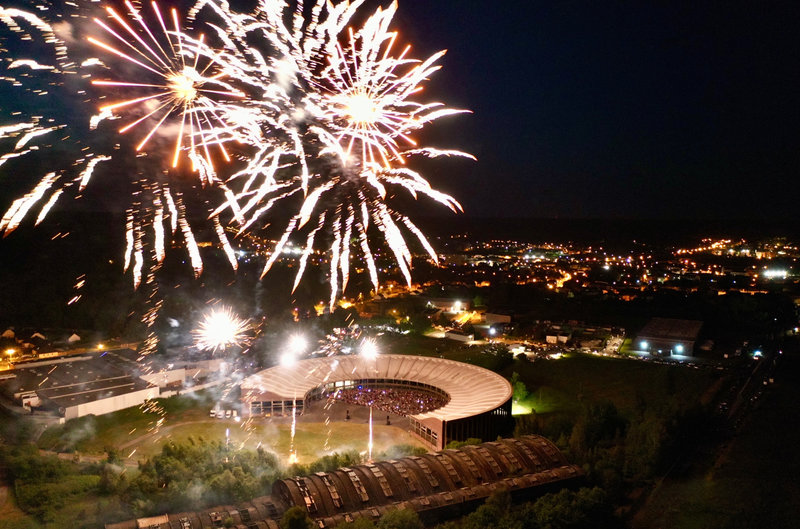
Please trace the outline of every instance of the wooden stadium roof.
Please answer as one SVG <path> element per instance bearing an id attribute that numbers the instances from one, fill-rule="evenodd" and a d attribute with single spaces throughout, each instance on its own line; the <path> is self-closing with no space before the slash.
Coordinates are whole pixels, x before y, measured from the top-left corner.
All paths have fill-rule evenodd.
<path id="1" fill-rule="evenodd" d="M 358 355 L 343 355 L 300 360 L 291 366 L 278 366 L 267 369 L 244 379 L 241 386 L 243 395 L 250 391 L 254 393 L 268 392 L 280 396 L 285 400 L 302 399 L 309 391 L 332 382 L 371 379 L 383 379 L 411 381 L 431 385 L 447 393 L 451 399 L 445 406 L 428 412 L 411 416 L 418 420 L 429 418 L 447 421 L 468 417 L 491 411 L 503 405 L 512 396 L 512 387 L 505 378 L 484 368 L 455 361 L 432 357 L 387 354 L 368 359 Z"/>

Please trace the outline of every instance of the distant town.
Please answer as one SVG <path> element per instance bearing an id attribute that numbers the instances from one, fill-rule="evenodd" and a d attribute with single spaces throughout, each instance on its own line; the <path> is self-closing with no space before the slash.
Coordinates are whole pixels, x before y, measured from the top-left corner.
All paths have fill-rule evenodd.
<path id="1" fill-rule="evenodd" d="M 604 526 L 639 526 L 635 519 L 664 519 L 648 505 L 661 505 L 652 479 L 693 479 L 693 468 L 722 463 L 707 454 L 744 436 L 764 402 L 780 392 L 785 357 L 797 349 L 800 246 L 782 237 L 757 240 L 703 238 L 688 248 L 631 242 L 628 249 L 570 242 L 532 243 L 503 240 L 482 241 L 459 235 L 437 239 L 438 266 L 417 253 L 411 286 L 387 259 L 378 291 L 364 287 L 368 269 L 352 269 L 354 295 L 347 292 L 333 305 L 308 293 L 301 299 L 272 303 L 270 317 L 253 313 L 259 301 L 234 308 L 247 322 L 242 340 L 211 351 L 198 346 L 191 329 L 204 304 L 189 312 L 168 293 L 158 314 L 150 301 L 138 305 L 144 319 L 114 335 L 107 329 L 29 327 L 7 322 L 1 335 L 0 400 L 4 415 L 47 457 L 71 461 L 62 472 L 98 472 L 103 486 L 86 489 L 113 500 L 116 510 L 91 514 L 87 526 L 114 529 L 225 526 L 280 527 L 297 506 L 320 527 L 333 527 L 364 515 L 377 520 L 389 512 L 400 479 L 407 479 L 407 506 L 428 527 L 455 518 L 468 525 L 473 509 L 495 497 L 486 484 L 509 489 L 515 502 L 534 502 L 553 487 L 592 486 L 564 499 L 573 510 L 591 490 L 602 498 Z M 218 489 L 190 499 L 155 466 L 171 450 L 185 450 L 200 438 L 202 447 L 220 447 L 220 472 L 231 458 L 271 452 L 275 459 L 255 465 L 270 477 L 239 490 Z M 248 235 L 235 250 L 245 279 L 271 245 Z M 367 504 L 325 503 L 344 494 L 335 483 L 355 465 Z M 303 247 L 288 245 L 275 265 L 290 275 L 303 257 Z M 24 503 L 18 516 L 42 521 L 41 508 L 57 519 L 55 504 Z M 421 478 L 449 483 L 447 491 L 424 493 Z M 323 271 L 330 265 L 321 254 L 311 254 L 309 265 Z M 649 434 L 660 440 L 651 451 L 636 452 Z M 537 449 L 549 454 L 546 472 L 535 465 Z M 415 478 L 393 474 L 418 465 L 421 473 Z M 694 428 L 697 444 L 689 450 L 682 440 Z M 403 463 L 372 463 L 383 457 L 408 457 Z M 90 501 L 77 488 L 71 494 L 78 506 Z M 212 244 L 199 245 L 210 255 L 221 251 Z M 142 489 L 151 478 L 165 489 Z M 469 453 L 478 467 L 460 467 Z M 501 444 L 469 445 L 506 437 Z M 497 469 L 481 478 L 481 465 Z M 225 287 L 218 287 L 219 301 L 225 303 Z M 256 281 L 243 290 L 257 292 Z M 66 508 L 63 521 L 76 514 Z"/>

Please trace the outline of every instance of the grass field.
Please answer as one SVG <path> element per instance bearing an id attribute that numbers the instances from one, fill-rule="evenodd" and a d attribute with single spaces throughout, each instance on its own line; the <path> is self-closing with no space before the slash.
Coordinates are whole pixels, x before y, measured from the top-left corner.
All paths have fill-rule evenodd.
<path id="1" fill-rule="evenodd" d="M 621 410 L 630 410 L 635 406 L 638 396 L 647 400 L 674 397 L 686 403 L 699 400 L 713 382 L 719 377 L 718 372 L 630 360 L 579 354 L 570 354 L 556 360 L 538 360 L 534 362 L 518 362 L 505 370 L 504 375 L 516 370 L 530 392 L 529 398 L 523 403 L 539 413 L 560 412 L 572 412 L 580 408 L 582 402 L 611 401 Z"/>
<path id="2" fill-rule="evenodd" d="M 241 421 L 210 419 L 207 412 L 212 403 L 200 398 L 182 396 L 157 401 L 167 412 L 163 415 L 146 412 L 138 408 L 131 408 L 101 416 L 89 416 L 69 421 L 63 426 L 49 428 L 41 436 L 38 443 L 41 449 L 57 451 L 76 451 L 84 455 L 102 455 L 108 446 L 119 450 L 121 456 L 137 460 L 160 453 L 162 443 L 167 441 L 184 442 L 190 437 L 230 443 L 234 446 L 255 450 L 259 445 L 280 455 L 289 453 L 291 444 L 291 425 L 287 419 Z M 328 427 L 323 422 L 305 422 L 301 417 L 297 422 L 294 442 L 299 462 L 307 463 L 333 451 L 356 450 L 364 453 L 368 448 L 368 423 L 332 421 Z M 385 451 L 398 444 L 423 445 L 401 428 L 375 422 L 373 433 L 374 453 Z M 156 429 L 156 422 L 163 418 L 161 423 Z M 329 449 L 325 451 L 326 439 Z"/>
<path id="3" fill-rule="evenodd" d="M 288 458 L 291 445 L 291 425 L 284 423 L 275 424 L 264 421 L 254 421 L 249 424 L 206 420 L 163 428 L 158 434 L 128 441 L 122 453 L 124 457 L 130 456 L 136 460 L 157 454 L 163 441 L 184 442 L 190 438 L 224 442 L 228 439 L 232 447 L 254 450 L 260 445 L 267 450 Z M 297 421 L 294 445 L 299 463 L 306 464 L 331 453 L 355 450 L 361 453 L 368 450 L 368 424 L 331 422 L 328 427 L 323 423 L 307 423 Z M 376 424 L 373 431 L 373 454 L 385 451 L 398 444 L 407 444 L 418 446 L 423 445 L 401 428 Z"/>
<path id="4" fill-rule="evenodd" d="M 175 397 L 156 401 L 165 411 L 164 415 L 143 410 L 138 407 L 130 408 L 99 416 L 88 416 L 68 421 L 65 425 L 48 428 L 39 439 L 38 444 L 41 449 L 59 451 L 75 451 L 88 454 L 100 454 L 108 447 L 119 447 L 134 437 L 142 436 L 153 430 L 163 417 L 161 428 L 179 421 L 201 420 L 208 417 L 208 410 L 211 406 L 207 396 L 201 394 L 198 398 L 186 397 Z"/>
<path id="5" fill-rule="evenodd" d="M 574 398 L 563 391 L 559 389 L 547 386 L 540 385 L 525 399 L 519 402 L 514 402 L 512 406 L 512 414 L 517 415 L 526 414 L 534 412 L 538 414 L 545 414 L 572 410 L 575 408 L 574 403 Z"/>
<path id="6" fill-rule="evenodd" d="M 0 485 L 0 512 L 0 529 L 17 529 L 26 528 L 30 526 L 33 527 L 33 521 L 20 509 L 16 505 L 13 495 L 13 487 L 8 487 Z"/>
<path id="7" fill-rule="evenodd" d="M 701 398 L 705 391 L 719 376 L 718 372 L 702 369 L 693 369 L 682 366 L 672 366 L 622 358 L 617 358 L 580 354 L 568 354 L 557 360 L 538 360 L 532 363 L 517 359 L 511 366 L 503 366 L 499 373 L 509 378 L 515 370 L 528 388 L 530 397 L 518 405 L 516 412 L 532 409 L 539 413 L 562 412 L 573 412 L 580 408 L 582 402 L 611 401 L 620 409 L 629 409 L 634 406 L 638 395 L 646 399 L 659 399 L 672 394 L 685 402 L 691 402 Z M 497 357 L 482 352 L 483 347 L 472 347 L 452 341 L 418 336 L 386 337 L 386 348 L 388 352 L 403 354 L 415 354 L 440 357 L 474 364 L 492 369 L 497 367 Z"/>
<path id="8" fill-rule="evenodd" d="M 800 357 L 786 359 L 782 376 L 766 393 L 763 401 L 738 433 L 721 452 L 708 454 L 708 467 L 689 478 L 669 477 L 652 495 L 649 502 L 638 514 L 631 525 L 635 529 L 658 527 L 711 529 L 763 527 L 797 527 L 800 510 L 800 452 L 796 449 L 800 443 L 800 423 L 797 412 L 797 402 L 800 397 L 800 388 L 796 383 L 800 373 Z"/>

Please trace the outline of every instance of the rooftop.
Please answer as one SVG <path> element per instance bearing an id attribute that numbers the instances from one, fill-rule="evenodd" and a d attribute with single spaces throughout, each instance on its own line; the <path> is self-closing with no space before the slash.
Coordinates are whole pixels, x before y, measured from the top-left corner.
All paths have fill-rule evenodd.
<path id="1" fill-rule="evenodd" d="M 38 362 L 26 368 L 24 364 L 16 367 L 10 374 L 14 378 L 7 378 L 0 383 L 4 392 L 10 395 L 31 392 L 35 392 L 42 398 L 48 399 L 61 407 L 68 407 L 148 388 L 150 384 L 128 373 L 107 353 L 94 354 L 46 362 Z"/>
<path id="2" fill-rule="evenodd" d="M 450 421 L 491 411 L 503 405 L 512 396 L 512 387 L 505 378 L 487 369 L 455 361 L 431 357 L 386 354 L 370 359 L 355 355 L 349 356 L 334 356 L 301 360 L 291 367 L 281 366 L 270 368 L 244 379 L 241 386 L 243 395 L 249 390 L 256 392 L 270 392 L 280 396 L 285 400 L 302 399 L 306 393 L 322 385 L 338 381 L 372 379 L 391 379 L 412 381 L 431 385 L 447 393 L 451 400 L 443 407 L 424 413 L 411 416 L 417 420 L 432 418 L 444 421 Z"/>
<path id="3" fill-rule="evenodd" d="M 695 341 L 703 324 L 703 321 L 665 318 L 652 318 L 638 334 L 639 337 L 646 337 L 654 339 L 680 340 Z"/>

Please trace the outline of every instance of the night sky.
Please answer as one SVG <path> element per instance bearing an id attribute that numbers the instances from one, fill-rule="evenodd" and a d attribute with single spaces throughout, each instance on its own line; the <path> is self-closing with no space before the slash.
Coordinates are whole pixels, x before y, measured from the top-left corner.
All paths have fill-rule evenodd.
<path id="1" fill-rule="evenodd" d="M 800 67 L 800 2 L 661 2 L 400 0 L 396 24 L 419 54 L 447 47 L 442 70 L 432 78 L 429 90 L 452 105 L 472 109 L 475 115 L 454 117 L 446 127 L 437 122 L 436 141 L 475 153 L 478 163 L 441 164 L 435 182 L 457 195 L 469 215 L 602 218 L 799 219 L 800 111 L 797 80 Z"/>
<path id="2" fill-rule="evenodd" d="M 445 118 L 425 128 L 422 139 L 436 146 L 464 150 L 475 154 L 479 161 L 441 160 L 421 166 L 434 185 L 458 197 L 470 217 L 717 219 L 799 220 L 800 116 L 797 75 L 800 65 L 800 2 L 693 2 L 485 0 L 401 0 L 394 22 L 403 43 L 412 43 L 412 57 L 423 58 L 441 49 L 449 49 L 420 99 L 445 101 L 448 106 L 471 109 L 473 114 Z M 24 191 L 22 180 L 3 178 L 3 205 Z M 421 214 L 448 214 L 447 210 L 426 203 Z M 365 12 L 386 1 L 366 0 Z M 24 0 L 4 0 L 4 5 L 31 5 Z"/>

